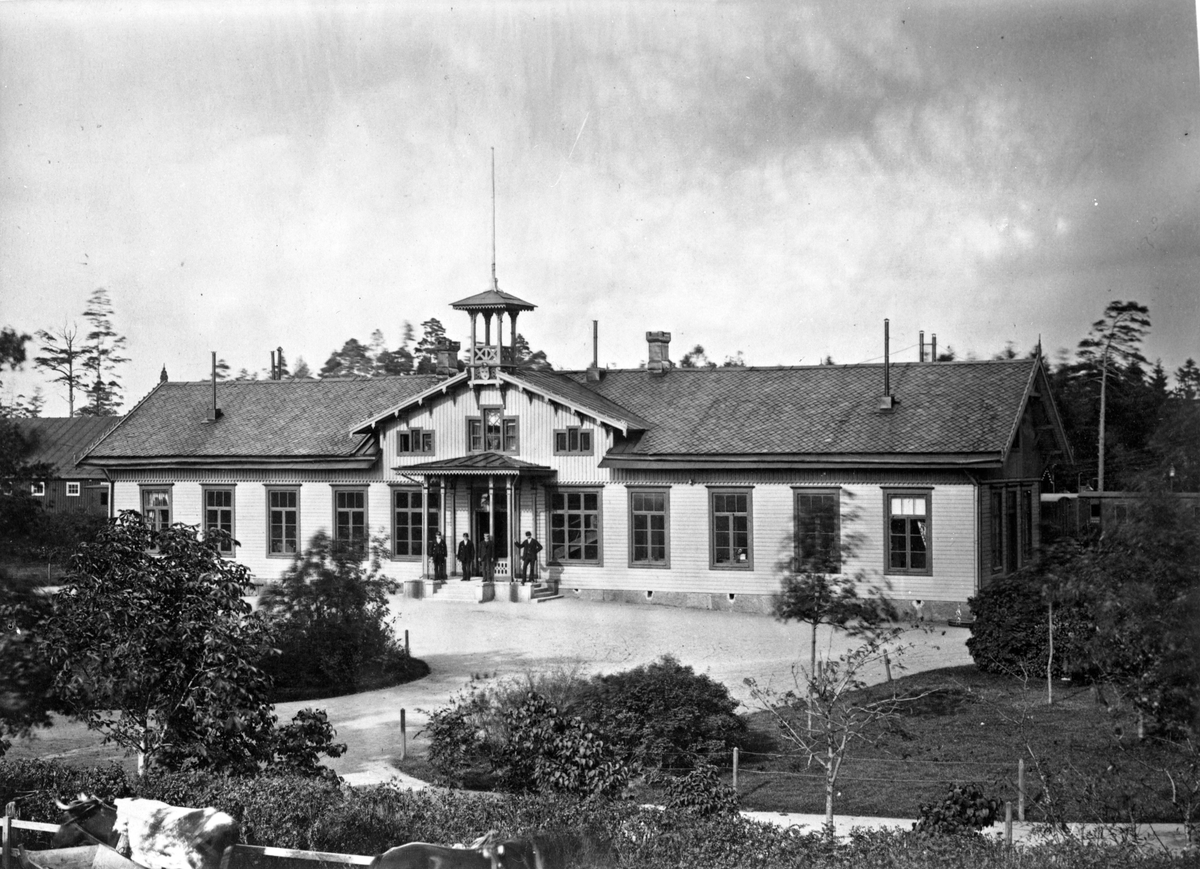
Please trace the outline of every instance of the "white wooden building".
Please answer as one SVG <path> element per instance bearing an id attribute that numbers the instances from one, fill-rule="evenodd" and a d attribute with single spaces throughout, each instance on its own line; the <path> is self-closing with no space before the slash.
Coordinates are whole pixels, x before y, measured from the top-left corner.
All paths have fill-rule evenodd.
<path id="1" fill-rule="evenodd" d="M 440 530 L 451 548 L 467 533 L 474 542 L 491 532 L 497 544 L 496 582 L 505 583 L 515 570 L 513 544 L 529 530 L 544 544 L 539 570 L 567 596 L 767 612 L 780 580 L 778 565 L 799 547 L 829 547 L 854 537 L 854 555 L 840 566 L 934 617 L 952 617 L 990 577 L 1016 570 L 1038 547 L 1040 478 L 1051 455 L 1069 450 L 1040 360 L 799 367 L 686 369 L 670 365 L 668 332 L 647 332 L 648 363 L 639 369 L 534 370 L 515 363 L 516 317 L 535 306 L 494 288 L 452 305 L 470 316 L 471 337 L 462 371 L 456 343 L 443 342 L 437 375 L 329 380 L 161 383 L 82 459 L 112 480 L 114 510 L 141 510 L 154 521 L 223 527 L 238 541 L 230 553 L 263 581 L 275 579 L 318 530 L 342 545 L 359 546 L 367 536 L 386 538 L 392 576 L 417 591 L 431 572 L 427 542 Z"/>

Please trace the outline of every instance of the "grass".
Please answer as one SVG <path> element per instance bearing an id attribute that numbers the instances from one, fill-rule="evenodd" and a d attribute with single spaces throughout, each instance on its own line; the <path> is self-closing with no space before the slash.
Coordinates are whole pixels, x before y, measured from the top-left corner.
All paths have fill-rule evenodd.
<path id="1" fill-rule="evenodd" d="M 1045 684 L 983 673 L 970 666 L 924 672 L 867 690 L 876 694 L 890 690 L 912 695 L 930 692 L 922 700 L 907 706 L 899 719 L 868 732 L 869 742 L 858 742 L 848 751 L 836 788 L 836 813 L 916 818 L 921 804 L 941 801 L 952 783 L 975 783 L 986 796 L 1017 803 L 1018 760 L 1024 758 L 1027 820 L 1178 822 L 1182 816 L 1170 803 L 1170 782 L 1163 770 L 1171 766 L 1177 771 L 1187 760 L 1165 746 L 1117 739 L 1114 728 L 1122 723 L 1101 704 L 1093 687 L 1056 682 L 1054 705 L 1046 704 Z M 775 811 L 824 812 L 824 771 L 816 765 L 807 766 L 779 738 L 767 712 L 748 714 L 748 726 L 764 748 L 741 754 L 738 789 L 743 808 Z"/>

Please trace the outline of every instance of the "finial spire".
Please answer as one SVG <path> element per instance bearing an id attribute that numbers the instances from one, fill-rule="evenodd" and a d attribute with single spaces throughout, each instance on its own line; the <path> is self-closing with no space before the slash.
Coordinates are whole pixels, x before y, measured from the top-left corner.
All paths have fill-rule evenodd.
<path id="1" fill-rule="evenodd" d="M 493 289 L 498 290 L 498 282 L 496 274 L 496 207 L 495 184 L 495 170 L 494 145 L 491 149 L 491 170 L 492 192 L 492 269 Z"/>

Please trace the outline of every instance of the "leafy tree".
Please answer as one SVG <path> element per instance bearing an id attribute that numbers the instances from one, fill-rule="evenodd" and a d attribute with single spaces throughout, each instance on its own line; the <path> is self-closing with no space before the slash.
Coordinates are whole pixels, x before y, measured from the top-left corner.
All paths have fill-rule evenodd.
<path id="1" fill-rule="evenodd" d="M 91 295 L 83 315 L 90 325 L 85 341 L 86 350 L 83 359 L 83 366 L 92 382 L 88 388 L 92 395 L 92 405 L 81 409 L 81 414 L 100 416 L 116 415 L 121 403 L 120 393 L 121 385 L 116 372 L 119 365 L 128 361 L 127 357 L 120 355 L 126 345 L 126 339 L 115 331 L 112 321 L 113 308 L 108 292 L 105 288 L 97 288 Z"/>
<path id="2" fill-rule="evenodd" d="M 515 342 L 516 356 L 518 364 L 526 368 L 537 370 L 552 370 L 553 366 L 549 363 L 546 353 L 542 351 L 532 351 L 528 341 L 522 333 L 518 333 Z"/>
<path id="3" fill-rule="evenodd" d="M 697 344 L 681 358 L 679 365 L 682 368 L 716 368 L 716 363 L 709 360 L 702 345 Z"/>
<path id="4" fill-rule="evenodd" d="M 351 338 L 344 343 L 342 348 L 332 354 L 321 369 L 319 376 L 323 378 L 327 377 L 350 376 L 370 376 L 373 370 L 373 362 L 367 347 L 363 346 L 357 339 Z"/>
<path id="5" fill-rule="evenodd" d="M 446 337 L 446 332 L 442 323 L 437 318 L 431 318 L 421 324 L 423 331 L 422 337 L 415 347 L 416 369 L 415 374 L 430 374 L 435 373 L 437 365 L 436 348 L 438 341 Z"/>
<path id="6" fill-rule="evenodd" d="M 11 745 L 10 737 L 27 735 L 33 727 L 49 725 L 49 713 L 53 708 L 53 675 L 36 642 L 35 629 L 49 611 L 51 598 L 27 580 L 20 580 L 0 568 L 0 661 L 5 662 L 0 668 L 0 758 Z"/>
<path id="7" fill-rule="evenodd" d="M 369 567 L 365 568 L 357 550 L 334 546 L 328 535 L 319 531 L 278 581 L 265 588 L 260 597 L 260 611 L 272 628 L 280 653 L 263 664 L 274 679 L 279 698 L 293 699 L 349 693 L 393 684 L 425 673 L 398 643 L 391 622 L 388 595 L 399 587 L 381 571 L 387 551 L 381 540 L 374 541 Z"/>
<path id="8" fill-rule="evenodd" d="M 258 373 L 249 371 L 247 368 L 241 368 L 233 379 L 236 381 L 258 381 Z"/>
<path id="9" fill-rule="evenodd" d="M 19 333 L 11 327 L 5 326 L 0 331 L 0 368 L 8 367 L 11 371 L 20 368 L 26 360 L 26 351 L 24 346 L 30 339 L 30 335 L 23 333 Z"/>
<path id="10" fill-rule="evenodd" d="M 77 391 L 86 391 L 84 364 L 85 348 L 79 334 L 78 325 L 65 325 L 53 331 L 41 330 L 36 334 L 41 342 L 41 354 L 34 359 L 35 367 L 42 369 L 53 375 L 51 383 L 60 383 L 67 389 L 69 416 L 75 416 L 75 395 Z"/>
<path id="11" fill-rule="evenodd" d="M 239 768 L 269 760 L 273 739 L 269 681 L 257 665 L 270 650 L 268 627 L 243 598 L 253 588 L 248 568 L 222 557 L 219 532 L 200 538 L 197 529 L 177 524 L 156 532 L 135 512 L 123 512 L 93 542 L 82 547 L 73 560 L 73 576 L 54 597 L 52 613 L 40 629 L 42 646 L 55 674 L 55 691 L 67 710 L 112 741 L 137 754 L 139 775 L 159 757 L 172 764 L 191 758 L 204 765 Z"/>
<path id="12" fill-rule="evenodd" d="M 1080 342 L 1077 353 L 1080 364 L 1094 376 L 1098 374 L 1100 380 L 1097 459 L 1098 469 L 1098 491 L 1105 490 L 1105 466 L 1106 412 L 1110 367 L 1114 361 L 1128 366 L 1133 363 L 1144 364 L 1146 361 L 1140 350 L 1140 344 L 1150 327 L 1149 312 L 1147 307 L 1136 302 L 1116 300 L 1107 305 L 1103 317 L 1093 323 L 1089 335 Z"/>
<path id="13" fill-rule="evenodd" d="M 223 358 L 219 358 L 216 363 L 215 367 L 216 377 L 217 381 L 224 381 L 228 379 L 231 369 L 227 361 Z M 242 369 L 243 373 L 246 369 Z"/>
<path id="14" fill-rule="evenodd" d="M 414 367 L 414 360 L 412 354 L 404 345 L 394 351 L 382 350 L 375 358 L 375 373 L 379 375 L 403 375 L 412 374 Z"/>
<path id="15" fill-rule="evenodd" d="M 36 435 L 23 433 L 11 419 L 0 418 L 0 484 L 0 535 L 0 549 L 9 552 L 18 551 L 26 546 L 41 514 L 41 503 L 30 494 L 30 483 L 51 477 L 52 470 L 47 463 L 30 461 L 37 445 Z"/>
<path id="16" fill-rule="evenodd" d="M 743 352 L 739 350 L 734 356 L 726 356 L 724 361 L 721 366 L 722 368 L 737 367 L 746 367 L 746 363 L 744 357 Z"/>
<path id="17" fill-rule="evenodd" d="M 1188 358 L 1175 372 L 1176 387 L 1173 395 L 1178 398 L 1189 399 L 1195 399 L 1200 398 L 1200 370 L 1192 358 Z"/>

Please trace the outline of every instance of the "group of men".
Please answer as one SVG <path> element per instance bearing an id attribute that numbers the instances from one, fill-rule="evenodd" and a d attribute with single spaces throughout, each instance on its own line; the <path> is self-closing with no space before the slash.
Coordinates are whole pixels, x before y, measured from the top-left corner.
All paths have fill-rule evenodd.
<path id="1" fill-rule="evenodd" d="M 468 581 L 473 575 L 481 574 L 486 582 L 494 582 L 496 557 L 495 544 L 490 534 L 485 534 L 477 550 L 468 533 L 464 533 L 456 552 L 456 559 L 461 565 L 462 581 Z M 514 543 L 521 556 L 520 581 L 524 583 L 538 578 L 538 556 L 544 546 L 527 530 L 524 540 Z M 446 566 L 448 547 L 443 535 L 438 532 L 430 549 L 430 556 L 433 561 L 436 581 L 447 579 Z"/>

